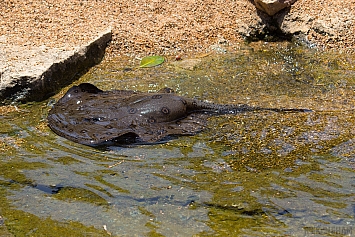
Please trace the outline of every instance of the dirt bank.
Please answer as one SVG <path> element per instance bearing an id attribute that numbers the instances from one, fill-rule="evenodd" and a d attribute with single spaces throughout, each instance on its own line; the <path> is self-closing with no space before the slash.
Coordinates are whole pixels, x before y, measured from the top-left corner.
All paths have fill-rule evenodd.
<path id="1" fill-rule="evenodd" d="M 69 49 L 88 41 L 107 28 L 112 26 L 113 32 L 113 40 L 108 52 L 116 54 L 146 54 L 150 53 L 171 54 L 201 51 L 208 51 L 211 45 L 221 42 L 227 42 L 233 46 L 239 43 L 244 39 L 236 30 L 254 23 L 259 19 L 258 13 L 251 1 L 245 0 L 234 1 L 190 0 L 175 1 L 171 0 L 155 0 L 146 2 L 134 0 L 120 1 L 113 0 L 97 1 L 69 0 L 49 0 L 45 1 L 19 0 L 5 0 L 0 2 L 0 40 L 9 44 L 14 44 L 24 46 L 36 46 L 61 47 Z M 354 51 L 355 45 L 355 26 L 354 22 L 355 0 L 348 1 L 334 0 L 315 1 L 311 0 L 299 0 L 293 5 L 288 14 L 292 18 L 293 26 L 306 27 L 306 38 L 320 48 L 345 49 L 349 51 Z"/>

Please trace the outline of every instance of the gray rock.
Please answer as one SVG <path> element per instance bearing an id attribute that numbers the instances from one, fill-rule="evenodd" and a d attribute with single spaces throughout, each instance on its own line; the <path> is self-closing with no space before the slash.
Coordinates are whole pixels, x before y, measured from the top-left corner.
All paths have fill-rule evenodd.
<path id="1" fill-rule="evenodd" d="M 250 41 L 261 40 L 272 41 L 279 38 L 284 39 L 289 39 L 293 38 L 311 47 L 315 47 L 315 43 L 309 42 L 307 36 L 309 32 L 314 31 L 320 34 L 325 35 L 331 38 L 332 37 L 336 40 L 337 35 L 342 34 L 343 30 L 350 29 L 354 21 L 353 14 L 345 9 L 343 12 L 337 12 L 326 17 L 328 18 L 311 15 L 298 10 L 288 9 L 289 10 L 280 11 L 271 16 L 263 11 L 258 11 L 247 19 L 238 19 L 237 22 L 239 27 L 235 31 Z M 257 0 L 253 2 L 256 4 Z"/>
<path id="2" fill-rule="evenodd" d="M 286 34 L 299 34 L 301 33 L 305 35 L 308 33 L 312 26 L 313 20 L 314 22 L 315 17 L 307 15 L 288 14 L 283 18 L 278 18 L 278 24 L 280 27 L 281 31 L 285 33 Z"/>
<path id="3" fill-rule="evenodd" d="M 64 86 L 69 84 L 89 68 L 99 63 L 102 59 L 104 55 L 106 46 L 112 37 L 111 29 L 104 31 L 98 37 L 85 45 L 69 49 L 49 48 L 45 46 L 35 47 L 12 45 L 6 41 L 6 36 L 0 37 L 0 104 L 7 104 L 16 102 L 40 101 L 49 97 Z"/>

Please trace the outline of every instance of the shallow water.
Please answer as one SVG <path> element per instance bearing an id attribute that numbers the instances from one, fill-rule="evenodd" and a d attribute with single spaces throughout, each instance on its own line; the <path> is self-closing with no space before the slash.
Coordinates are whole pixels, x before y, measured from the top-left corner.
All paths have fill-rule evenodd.
<path id="1" fill-rule="evenodd" d="M 245 103 L 256 106 L 313 109 L 312 113 L 288 113 L 260 112 L 212 117 L 205 131 L 194 136 L 180 137 L 163 144 L 129 147 L 111 147 L 107 150 L 99 150 L 71 142 L 54 134 L 46 125 L 46 117 L 52 100 L 20 106 L 9 112 L 1 112 L 0 139 L 0 236 L 227 236 L 340 236 L 354 234 L 355 196 L 355 122 L 354 113 L 355 59 L 354 55 L 322 53 L 289 43 L 244 45 L 235 50 L 227 48 L 227 53 L 221 54 L 199 55 L 177 62 L 172 59 L 158 67 L 146 69 L 136 69 L 139 60 L 126 58 L 110 58 L 93 68 L 76 83 L 89 82 L 104 90 L 117 89 L 130 89 L 144 91 L 156 91 L 166 86 L 174 89 L 178 94 L 219 103 Z M 64 89 L 53 99 L 59 99 L 69 87 Z"/>

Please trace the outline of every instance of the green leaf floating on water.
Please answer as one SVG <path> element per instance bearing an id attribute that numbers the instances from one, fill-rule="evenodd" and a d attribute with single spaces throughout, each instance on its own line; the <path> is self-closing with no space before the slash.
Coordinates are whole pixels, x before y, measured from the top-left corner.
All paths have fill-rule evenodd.
<path id="1" fill-rule="evenodd" d="M 146 57 L 145 57 L 141 60 L 140 65 L 139 67 L 144 68 L 146 68 L 156 66 L 162 64 L 164 61 L 165 60 L 164 57 L 160 56 L 148 56 Z"/>

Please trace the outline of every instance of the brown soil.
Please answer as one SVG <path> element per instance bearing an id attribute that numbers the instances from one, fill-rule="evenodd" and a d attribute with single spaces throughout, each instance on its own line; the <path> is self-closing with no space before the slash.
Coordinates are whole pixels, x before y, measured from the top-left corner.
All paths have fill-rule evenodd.
<path id="1" fill-rule="evenodd" d="M 1 0 L 0 5 L 0 42 L 11 44 L 34 46 L 45 45 L 49 47 L 71 48 L 96 37 L 98 32 L 111 27 L 113 31 L 113 40 L 108 52 L 118 54 L 147 54 L 151 53 L 170 54 L 209 51 L 210 46 L 219 42 L 227 42 L 233 46 L 239 43 L 244 39 L 235 31 L 242 24 L 247 24 L 258 16 L 252 1 L 244 0 L 216 0 L 182 0 L 178 1 L 168 0 L 156 0 L 146 1 L 128 0 L 124 1 L 110 0 L 48 0 L 44 1 L 28 0 Z M 318 1 L 310 0 L 299 0 L 292 6 L 290 14 L 294 13 L 319 19 L 327 26 L 333 27 L 335 31 L 309 30 L 308 39 L 325 48 L 346 49 L 355 49 L 355 25 L 354 21 L 355 1 L 329 0 Z"/>

